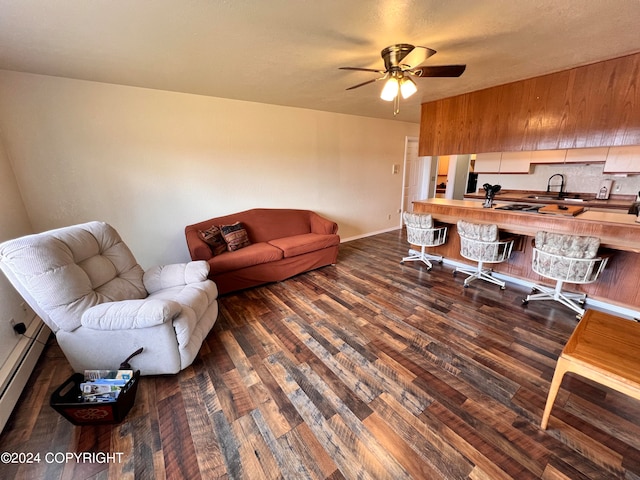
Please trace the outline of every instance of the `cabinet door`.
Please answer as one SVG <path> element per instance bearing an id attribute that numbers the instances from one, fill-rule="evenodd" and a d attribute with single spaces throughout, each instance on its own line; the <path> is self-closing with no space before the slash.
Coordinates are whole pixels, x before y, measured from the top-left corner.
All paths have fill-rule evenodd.
<path id="1" fill-rule="evenodd" d="M 500 173 L 500 168 L 501 152 L 494 152 L 492 153 L 480 153 L 476 155 L 474 170 L 475 173 Z"/>
<path id="2" fill-rule="evenodd" d="M 531 157 L 530 162 L 533 164 L 561 164 L 565 163 L 566 150 L 538 150 L 531 152 Z"/>
<path id="3" fill-rule="evenodd" d="M 523 152 L 503 152 L 500 164 L 500 173 L 521 173 L 528 174 L 530 169 L 531 157 L 531 151 L 525 151 Z"/>
<path id="4" fill-rule="evenodd" d="M 626 146 L 624 147 L 610 147 L 609 152 L 604 165 L 604 173 L 640 173 L 640 146 Z"/>
<path id="5" fill-rule="evenodd" d="M 586 164 L 595 163 L 601 163 L 605 162 L 609 149 L 607 146 L 602 148 L 589 148 L 569 149 L 566 156 L 565 163 L 582 163 Z"/>

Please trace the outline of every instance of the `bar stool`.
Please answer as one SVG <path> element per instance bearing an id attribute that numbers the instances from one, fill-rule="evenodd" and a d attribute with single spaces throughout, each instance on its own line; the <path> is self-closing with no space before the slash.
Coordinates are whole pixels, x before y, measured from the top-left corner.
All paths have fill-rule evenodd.
<path id="1" fill-rule="evenodd" d="M 597 257 L 600 240 L 596 237 L 561 234 L 541 231 L 536 233 L 532 258 L 532 270 L 541 276 L 557 281 L 554 288 L 542 285 L 534 285 L 530 294 L 522 301 L 525 306 L 532 300 L 554 300 L 568 307 L 577 313 L 577 319 L 581 318 L 585 311 L 582 307 L 586 300 L 586 294 L 563 292 L 562 288 L 564 283 L 586 284 L 595 282 L 607 263 L 609 257 Z"/>
<path id="2" fill-rule="evenodd" d="M 407 233 L 407 239 L 409 244 L 422 247 L 419 253 L 412 254 L 403 258 L 400 263 L 403 264 L 407 261 L 421 261 L 426 265 L 428 271 L 432 269 L 432 264 L 429 260 L 434 260 L 442 264 L 443 260 L 443 256 L 430 254 L 424 250 L 428 247 L 435 247 L 444 244 L 446 240 L 447 230 L 446 226 L 435 227 L 431 214 L 422 214 L 403 212 L 403 218 Z"/>
<path id="3" fill-rule="evenodd" d="M 514 239 L 500 239 L 498 226 L 494 224 L 477 224 L 465 221 L 460 219 L 457 223 L 457 229 L 460 239 L 461 248 L 460 253 L 462 257 L 477 262 L 477 268 L 463 267 L 457 267 L 453 273 L 454 277 L 459 271 L 468 275 L 464 282 L 464 288 L 468 287 L 470 282 L 477 279 L 483 280 L 500 286 L 504 291 L 506 283 L 493 277 L 491 268 L 484 268 L 484 263 L 500 263 L 508 260 L 512 251 Z"/>

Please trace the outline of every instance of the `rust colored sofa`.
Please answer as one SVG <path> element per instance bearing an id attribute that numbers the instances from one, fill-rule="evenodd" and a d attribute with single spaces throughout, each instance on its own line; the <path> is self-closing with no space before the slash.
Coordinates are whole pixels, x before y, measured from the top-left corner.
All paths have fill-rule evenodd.
<path id="1" fill-rule="evenodd" d="M 340 241 L 337 224 L 309 210 L 287 209 L 253 209 L 207 220 L 185 227 L 186 241 L 192 260 L 206 260 L 210 267 L 208 278 L 215 282 L 220 294 L 236 291 L 271 282 L 281 281 L 298 274 L 324 266 L 336 263 Z M 240 221 L 247 233 L 251 245 L 232 251 L 228 251 L 215 255 L 209 244 L 205 242 L 201 233 L 213 226 L 232 225 Z"/>

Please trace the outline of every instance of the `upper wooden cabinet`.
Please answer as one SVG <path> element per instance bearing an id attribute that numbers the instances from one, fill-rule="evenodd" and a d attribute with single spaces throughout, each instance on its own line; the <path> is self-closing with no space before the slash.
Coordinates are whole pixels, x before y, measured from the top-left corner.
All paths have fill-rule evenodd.
<path id="1" fill-rule="evenodd" d="M 474 171 L 476 173 L 529 173 L 530 169 L 530 164 L 531 152 L 497 152 L 493 153 L 485 153 L 477 154 L 475 162 Z"/>
<path id="2" fill-rule="evenodd" d="M 567 150 L 540 150 L 538 151 L 531 151 L 531 163 L 538 164 L 564 164 L 567 154 Z"/>
<path id="3" fill-rule="evenodd" d="M 500 173 L 521 173 L 528 174 L 530 170 L 531 159 L 532 151 L 526 152 L 503 152 L 502 155 L 500 165 Z"/>
<path id="4" fill-rule="evenodd" d="M 604 163 L 607 158 L 609 147 L 604 147 L 600 148 L 581 148 L 561 150 L 541 150 L 531 152 L 531 164 L 563 164 L 580 163 L 585 164 Z"/>
<path id="5" fill-rule="evenodd" d="M 619 147 L 610 147 L 606 159 L 603 173 L 640 173 L 640 145 L 635 146 Z"/>
<path id="6" fill-rule="evenodd" d="M 608 146 L 601 148 L 570 149 L 566 151 L 565 163 L 602 163 L 606 161 L 609 150 Z"/>
<path id="7" fill-rule="evenodd" d="M 477 173 L 529 173 L 532 164 L 572 164 L 582 163 L 586 164 L 599 163 L 604 163 L 603 174 L 635 174 L 640 173 L 640 144 L 631 146 L 559 150 L 539 151 L 477 153 L 474 170 Z"/>
<path id="8" fill-rule="evenodd" d="M 477 154 L 474 167 L 474 173 L 500 173 L 500 168 L 501 152 L 497 152 L 493 153 L 483 153 Z"/>
<path id="9" fill-rule="evenodd" d="M 640 70 L 640 53 L 563 71 L 422 104 L 418 155 L 425 156 L 493 152 L 576 149 L 598 147 L 640 145 L 640 89 L 637 84 Z"/>

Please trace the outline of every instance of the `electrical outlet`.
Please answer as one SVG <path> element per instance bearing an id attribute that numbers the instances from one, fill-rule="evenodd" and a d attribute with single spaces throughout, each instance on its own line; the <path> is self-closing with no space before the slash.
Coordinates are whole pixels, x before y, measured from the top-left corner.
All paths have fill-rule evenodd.
<path id="1" fill-rule="evenodd" d="M 15 319 L 11 318 L 10 321 L 11 328 L 15 335 L 20 335 L 16 332 L 15 327 L 16 323 Z"/>
<path id="2" fill-rule="evenodd" d="M 619 192 L 621 189 L 621 185 L 616 185 L 615 188 L 615 192 Z"/>

